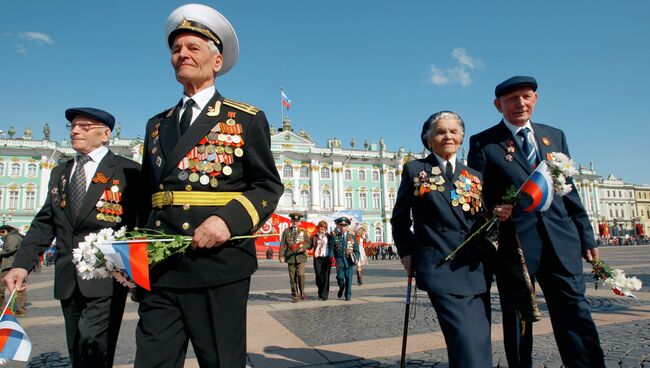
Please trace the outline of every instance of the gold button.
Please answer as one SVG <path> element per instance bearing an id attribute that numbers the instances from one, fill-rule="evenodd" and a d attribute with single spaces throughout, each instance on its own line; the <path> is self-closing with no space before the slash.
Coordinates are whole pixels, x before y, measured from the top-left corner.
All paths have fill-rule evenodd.
<path id="1" fill-rule="evenodd" d="M 162 184 L 163 183 L 159 184 L 159 189 L 162 190 L 164 189 L 164 185 Z"/>
<path id="2" fill-rule="evenodd" d="M 187 223 L 183 223 L 182 226 L 182 228 L 185 230 L 189 229 L 190 226 L 189 223 L 185 222 Z"/>
<path id="3" fill-rule="evenodd" d="M 185 210 L 189 210 L 190 209 L 190 205 L 188 204 L 184 204 L 182 208 Z"/>
<path id="4" fill-rule="evenodd" d="M 185 187 L 185 190 L 188 191 L 192 191 L 192 186 L 189 184 L 188 183 Z"/>
<path id="5" fill-rule="evenodd" d="M 155 226 L 158 227 L 162 226 L 161 225 L 161 221 L 160 220 L 156 220 L 155 222 Z"/>

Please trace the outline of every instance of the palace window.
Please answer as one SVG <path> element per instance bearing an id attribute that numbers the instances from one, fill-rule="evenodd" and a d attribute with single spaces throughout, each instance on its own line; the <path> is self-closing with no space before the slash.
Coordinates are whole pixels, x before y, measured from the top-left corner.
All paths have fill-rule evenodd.
<path id="1" fill-rule="evenodd" d="M 381 205 L 380 198 L 380 193 L 378 192 L 374 192 L 372 196 L 373 198 L 373 208 L 376 209 L 380 209 Z"/>
<path id="2" fill-rule="evenodd" d="M 322 206 L 323 210 L 331 210 L 332 206 L 331 193 L 327 190 L 323 190 L 322 193 L 321 197 L 322 199 Z"/>
<path id="3" fill-rule="evenodd" d="M 289 208 L 293 207 L 293 191 L 290 189 L 285 189 L 280 201 L 280 206 L 282 207 Z"/>
<path id="4" fill-rule="evenodd" d="M 372 173 L 372 179 L 374 182 L 378 182 L 379 180 L 379 171 L 377 170 L 373 170 Z"/>
<path id="5" fill-rule="evenodd" d="M 359 181 L 366 181 L 366 174 L 365 170 L 359 170 L 358 177 L 359 175 Z"/>
<path id="6" fill-rule="evenodd" d="M 5 169 L 5 165 L 4 163 L 0 163 L 0 176 L 4 176 Z"/>
<path id="7" fill-rule="evenodd" d="M 18 208 L 19 192 L 16 190 L 9 190 L 8 196 L 8 200 L 7 209 L 10 210 L 15 210 Z"/>
<path id="8" fill-rule="evenodd" d="M 11 166 L 10 176 L 16 177 L 20 176 L 20 169 L 21 165 L 18 163 L 13 163 Z"/>
<path id="9" fill-rule="evenodd" d="M 382 242 L 383 240 L 383 235 L 382 228 L 378 226 L 374 228 L 374 233 L 375 237 L 374 241 L 377 242 Z"/>
<path id="10" fill-rule="evenodd" d="M 28 164 L 27 167 L 26 176 L 29 177 L 36 177 L 37 173 L 37 165 L 35 164 Z"/>
<path id="11" fill-rule="evenodd" d="M 307 166 L 301 166 L 299 172 L 300 178 L 309 178 L 309 167 Z"/>
<path id="12" fill-rule="evenodd" d="M 360 208 L 363 210 L 367 210 L 367 194 L 366 192 L 363 192 L 359 193 L 359 200 Z"/>
<path id="13" fill-rule="evenodd" d="M 304 208 L 306 208 L 308 207 L 310 202 L 309 195 L 309 191 L 307 190 L 302 190 L 300 193 L 300 206 Z"/>
<path id="14" fill-rule="evenodd" d="M 389 206 L 390 208 L 394 208 L 396 199 L 396 197 L 395 193 L 389 193 L 388 196 Z"/>
<path id="15" fill-rule="evenodd" d="M 346 193 L 345 194 L 345 207 L 348 209 L 352 209 L 353 207 L 353 202 L 352 193 L 348 192 Z"/>
<path id="16" fill-rule="evenodd" d="M 347 169 L 346 169 L 344 173 L 344 180 L 351 181 L 352 179 L 352 174 L 351 170 Z"/>
<path id="17" fill-rule="evenodd" d="M 329 168 L 325 167 L 322 167 L 320 170 L 320 178 L 323 179 L 330 179 L 330 172 Z"/>
<path id="18" fill-rule="evenodd" d="M 387 175 L 389 183 L 390 182 L 394 182 L 395 180 L 395 173 L 393 171 L 389 171 Z"/>
<path id="19" fill-rule="evenodd" d="M 293 178 L 294 174 L 294 171 L 292 166 L 290 165 L 285 165 L 285 166 L 283 169 L 283 177 L 288 178 Z"/>
<path id="20" fill-rule="evenodd" d="M 28 210 L 32 210 L 35 209 L 35 191 L 26 191 L 25 194 L 25 204 L 24 208 Z"/>

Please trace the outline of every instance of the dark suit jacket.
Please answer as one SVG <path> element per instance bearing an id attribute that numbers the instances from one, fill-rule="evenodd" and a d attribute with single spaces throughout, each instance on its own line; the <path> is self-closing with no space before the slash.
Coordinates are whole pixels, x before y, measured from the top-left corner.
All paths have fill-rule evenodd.
<path id="1" fill-rule="evenodd" d="M 31 271 L 38 260 L 39 253 L 46 250 L 56 237 L 56 248 L 54 295 L 57 299 L 69 298 L 77 284 L 83 296 L 90 297 L 110 296 L 113 292 L 113 278 L 85 280 L 79 278 L 72 260 L 73 249 L 90 233 L 97 232 L 104 228 L 118 228 L 125 226 L 132 228 L 136 222 L 137 196 L 140 190 L 140 165 L 129 159 L 114 154 L 109 150 L 98 166 L 95 175 L 102 173 L 108 180 L 104 183 L 97 181 L 91 182 L 77 219 L 72 218 L 70 206 L 67 202 L 71 171 L 75 160 L 71 160 L 54 168 L 51 174 L 45 203 L 32 222 L 17 254 L 13 266 Z M 123 207 L 122 221 L 118 223 L 99 220 L 97 204 L 105 190 L 110 190 L 113 185 L 117 185 L 123 197 L 120 203 Z"/>
<path id="2" fill-rule="evenodd" d="M 467 238 L 474 228 L 481 225 L 482 211 L 473 215 L 462 210 L 461 206 L 453 206 L 450 192 L 456 189 L 453 184 L 464 170 L 480 178 L 479 173 L 457 162 L 452 183 L 444 177 L 444 192 L 432 191 L 419 198 L 415 193 L 414 181 L 423 170 L 431 178 L 435 177 L 431 173 L 433 167 L 439 167 L 445 173 L 434 154 L 430 154 L 427 158 L 411 161 L 404 165 L 402 176 L 391 221 L 393 235 L 400 257 L 411 256 L 416 276 L 417 287 L 428 292 L 462 295 L 477 295 L 488 291 L 488 282 L 485 276 L 485 263 L 474 242 L 464 246 L 451 261 L 440 264 L 442 260 Z"/>
<path id="3" fill-rule="evenodd" d="M 152 209 L 145 227 L 170 234 L 193 235 L 196 228 L 212 215 L 220 216 L 229 228 L 232 236 L 249 235 L 265 222 L 275 209 L 284 189 L 279 177 L 270 148 L 270 129 L 264 113 L 249 105 L 225 99 L 216 91 L 211 100 L 182 137 L 180 137 L 178 119 L 180 105 L 153 117 L 147 124 L 142 172 L 144 185 L 143 207 Z M 173 257 L 153 267 L 150 274 L 152 287 L 190 288 L 221 285 L 249 277 L 258 268 L 253 238 L 239 241 L 233 241 L 212 249 L 188 250 L 185 254 Z M 180 179 L 178 164 L 194 148 L 204 143 L 208 134 L 220 123 L 226 122 L 231 116 L 243 129 L 239 135 L 243 141 L 243 154 L 240 158 L 232 154 L 231 175 L 226 175 L 222 172 L 217 175 L 218 184 L 216 188 L 196 182 Z M 224 205 L 169 206 L 152 208 L 151 198 L 154 193 L 166 191 L 216 192 L 242 192 L 239 196 Z"/>
<path id="4" fill-rule="evenodd" d="M 515 230 L 519 236 L 529 271 L 534 274 L 538 267 L 541 259 L 543 239 L 547 236 L 552 246 L 565 268 L 574 275 L 582 272 L 581 254 L 584 250 L 596 247 L 593 230 L 575 187 L 568 195 L 560 197 L 556 194 L 550 208 L 544 212 L 533 213 L 523 212 L 520 205 L 514 209 L 512 217 Z M 483 173 L 484 183 L 484 196 L 487 208 L 491 210 L 497 204 L 502 202 L 502 198 L 508 188 L 514 184 L 516 189 L 520 187 L 533 171 L 504 121 L 470 138 L 470 147 L 468 162 L 470 166 Z M 560 152 L 570 155 L 564 132 L 547 125 L 532 123 L 538 147 L 540 159 L 545 160 L 550 152 Z M 515 152 L 511 154 L 513 161 L 506 160 L 508 143 L 514 141 Z M 572 180 L 568 178 L 567 183 L 573 184 Z"/>

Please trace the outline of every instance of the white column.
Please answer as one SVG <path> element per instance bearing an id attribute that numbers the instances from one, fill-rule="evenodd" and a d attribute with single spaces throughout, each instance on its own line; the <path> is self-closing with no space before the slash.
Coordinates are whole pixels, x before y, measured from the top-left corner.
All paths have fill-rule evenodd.
<path id="1" fill-rule="evenodd" d="M 48 192 L 48 186 L 53 166 L 53 163 L 49 163 L 49 157 L 46 155 L 42 155 L 40 165 L 41 169 L 40 178 L 40 182 L 38 188 L 38 194 L 36 206 L 37 209 L 40 209 L 43 205 L 46 199 Z"/>

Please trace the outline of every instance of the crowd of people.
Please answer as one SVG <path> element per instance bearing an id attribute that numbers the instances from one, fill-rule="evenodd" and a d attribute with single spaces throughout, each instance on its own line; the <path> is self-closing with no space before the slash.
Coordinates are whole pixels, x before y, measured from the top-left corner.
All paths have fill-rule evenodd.
<path id="1" fill-rule="evenodd" d="M 239 43 L 233 27 L 222 14 L 205 5 L 187 4 L 172 11 L 164 27 L 174 74 L 183 91 L 178 102 L 147 121 L 142 165 L 114 154 L 107 146 L 117 119 L 102 109 L 84 107 L 65 110 L 75 157 L 52 170 L 46 199 L 16 251 L 9 249 L 14 230 L 6 229 L 1 278 L 9 291 L 25 292 L 28 274 L 40 264 L 40 255 L 56 240 L 54 295 L 60 302 L 64 318 L 67 343 L 73 367 L 111 367 L 128 291 L 113 278 L 85 280 L 79 277 L 72 260 L 75 247 L 89 234 L 106 228 L 139 227 L 192 238 L 188 251 L 168 259 L 150 270 L 150 290 L 136 289 L 133 296 L 139 303 L 134 367 L 181 367 L 190 341 L 201 367 L 243 368 L 246 363 L 246 312 L 251 276 L 257 268 L 255 245 L 249 236 L 272 215 L 284 190 L 270 147 L 270 127 L 263 111 L 249 104 L 224 98 L 215 87 L 215 80 L 233 67 L 239 55 Z M 319 299 L 328 300 L 330 270 L 335 267 L 339 298 L 351 301 L 354 279 L 361 286 L 367 259 L 392 259 L 398 255 L 407 276 L 415 276 L 418 289 L 425 290 L 437 315 L 447 346 L 450 367 L 492 367 L 490 286 L 495 273 L 502 308 L 504 344 L 509 367 L 532 367 L 533 336 L 535 281 L 542 289 L 564 367 L 604 368 L 603 352 L 585 293 L 581 259 L 594 260 L 600 256 L 589 220 L 577 192 L 551 198 L 545 214 L 525 211 L 504 199 L 510 186 L 520 187 L 540 163 L 553 152 L 570 153 L 564 131 L 530 120 L 538 98 L 536 78 L 516 75 L 495 87 L 494 106 L 501 115 L 498 124 L 469 138 L 468 166 L 456 157 L 467 127 L 458 112 L 440 111 L 425 119 L 419 139 L 430 155 L 405 163 L 391 221 L 395 246 L 364 247 L 369 242 L 365 229 L 350 229 L 350 217 L 336 218 L 336 229 L 329 233 L 324 223 L 313 237 L 298 228 L 301 214 L 291 214 L 292 225 L 282 233 L 279 261 L 287 263 L 293 303 L 306 299 L 304 266 L 313 248 Z M 499 220 L 498 251 L 482 237 L 472 237 L 488 216 Z M 454 248 L 467 240 L 473 241 L 460 250 Z"/>

